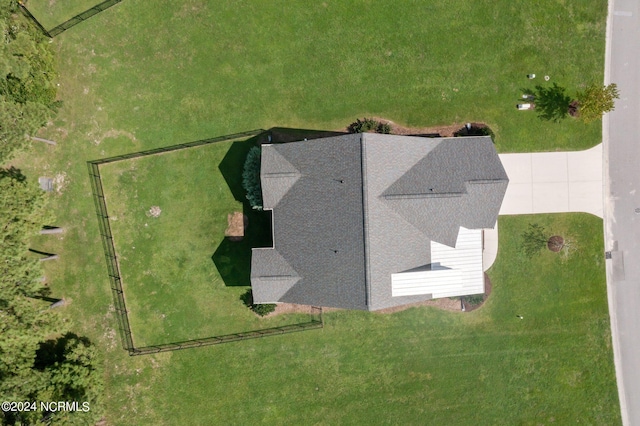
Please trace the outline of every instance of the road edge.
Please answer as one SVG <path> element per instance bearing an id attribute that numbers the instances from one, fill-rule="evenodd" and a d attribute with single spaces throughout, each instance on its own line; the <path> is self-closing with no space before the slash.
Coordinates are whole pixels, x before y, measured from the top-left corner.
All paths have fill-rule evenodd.
<path id="1" fill-rule="evenodd" d="M 611 261 L 605 261 L 607 295 L 615 369 L 622 424 L 626 426 L 630 426 L 621 361 L 618 327 L 614 304 L 615 296 L 615 289 L 613 285 L 612 266 Z M 610 198 L 609 165 L 609 114 L 604 114 L 602 122 L 603 166 L 603 227 L 605 250 L 612 250 L 613 240 L 611 236 L 611 227 L 609 221 L 612 216 Z M 611 72 L 611 55 L 614 0 L 608 0 L 608 6 L 605 35 L 605 50 L 604 85 L 610 84 Z"/>

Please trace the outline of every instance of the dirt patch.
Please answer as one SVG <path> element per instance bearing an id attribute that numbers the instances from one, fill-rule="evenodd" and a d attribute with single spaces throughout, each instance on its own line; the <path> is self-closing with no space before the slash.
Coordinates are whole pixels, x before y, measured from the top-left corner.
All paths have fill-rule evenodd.
<path id="1" fill-rule="evenodd" d="M 159 206 L 152 206 L 148 212 L 147 215 L 156 218 L 160 216 L 161 212 L 161 210 Z"/>
<path id="2" fill-rule="evenodd" d="M 106 132 L 100 137 L 94 140 L 95 145 L 99 145 L 102 141 L 108 138 L 115 138 L 121 136 L 125 137 L 129 139 L 133 142 L 137 141 L 136 137 L 131 133 L 126 131 L 113 129 Z"/>
<path id="3" fill-rule="evenodd" d="M 225 236 L 229 238 L 230 241 L 242 241 L 245 231 L 248 226 L 248 217 L 241 212 L 235 212 L 228 215 L 228 226 L 225 232 Z"/>
<path id="4" fill-rule="evenodd" d="M 550 251 L 558 253 L 564 246 L 564 238 L 556 235 L 549 238 L 547 242 L 547 247 Z"/>
<path id="5" fill-rule="evenodd" d="M 67 184 L 66 179 L 67 175 L 64 171 L 60 173 L 56 174 L 52 181 L 56 192 L 59 194 L 61 194 L 63 190 L 66 186 Z"/>

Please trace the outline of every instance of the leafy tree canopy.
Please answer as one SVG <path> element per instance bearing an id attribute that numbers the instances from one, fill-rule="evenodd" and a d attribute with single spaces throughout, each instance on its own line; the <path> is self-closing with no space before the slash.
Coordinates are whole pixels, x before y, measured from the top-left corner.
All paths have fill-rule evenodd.
<path id="1" fill-rule="evenodd" d="M 48 41 L 35 26 L 17 11 L 17 3 L 12 0 L 0 0 L 0 31 L 2 31 L 3 42 L 0 46 L 0 164 L 6 163 L 16 152 L 26 149 L 29 145 L 29 140 L 25 138 L 25 134 L 32 134 L 52 117 L 59 104 L 56 100 L 57 86 L 57 74 L 53 52 Z"/>
<path id="2" fill-rule="evenodd" d="M 605 113 L 614 110 L 614 103 L 615 99 L 619 99 L 619 92 L 615 83 L 604 86 L 595 83 L 587 86 L 584 91 L 578 92 L 577 97 L 579 104 L 579 115 L 582 120 L 586 122 L 590 122 L 599 118 Z"/>

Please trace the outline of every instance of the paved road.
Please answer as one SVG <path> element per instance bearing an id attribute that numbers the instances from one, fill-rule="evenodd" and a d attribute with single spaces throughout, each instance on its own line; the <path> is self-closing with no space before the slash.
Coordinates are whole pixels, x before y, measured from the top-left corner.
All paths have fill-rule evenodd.
<path id="1" fill-rule="evenodd" d="M 616 103 L 616 110 L 606 116 L 603 122 L 604 164 L 604 202 L 605 248 L 612 251 L 612 259 L 607 262 L 607 285 L 616 371 L 623 422 L 627 426 L 640 425 L 640 215 L 634 210 L 640 207 L 640 137 L 637 129 L 640 124 L 640 26 L 639 5 L 637 0 L 610 0 L 605 75 L 605 83 L 613 82 L 618 85 L 621 97 Z"/>

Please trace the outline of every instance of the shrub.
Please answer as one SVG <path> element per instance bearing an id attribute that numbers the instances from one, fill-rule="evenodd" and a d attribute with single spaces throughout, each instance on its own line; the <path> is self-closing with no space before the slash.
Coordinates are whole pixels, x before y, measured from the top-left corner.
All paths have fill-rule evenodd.
<path id="1" fill-rule="evenodd" d="M 255 304 L 253 300 L 252 289 L 249 289 L 240 297 L 241 301 L 250 309 L 255 313 L 260 316 L 264 316 L 270 313 L 275 311 L 277 304 Z"/>
<path id="2" fill-rule="evenodd" d="M 356 133 L 373 132 L 378 133 L 387 134 L 391 133 L 391 128 L 390 124 L 380 122 L 376 120 L 364 117 L 362 120 L 358 119 L 354 122 L 349 125 L 348 128 L 349 133 Z"/>
<path id="3" fill-rule="evenodd" d="M 260 177 L 261 153 L 261 148 L 256 146 L 251 148 L 248 153 L 244 165 L 242 179 L 242 185 L 246 192 L 247 192 L 246 197 L 253 209 L 259 210 L 263 210 L 263 204 Z"/>

